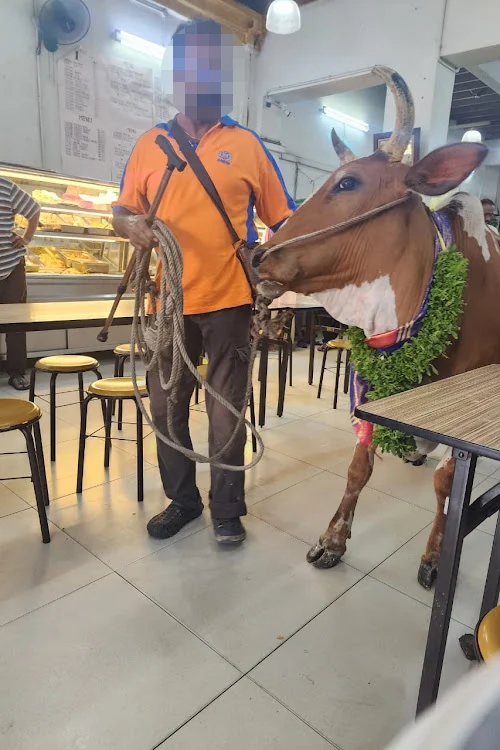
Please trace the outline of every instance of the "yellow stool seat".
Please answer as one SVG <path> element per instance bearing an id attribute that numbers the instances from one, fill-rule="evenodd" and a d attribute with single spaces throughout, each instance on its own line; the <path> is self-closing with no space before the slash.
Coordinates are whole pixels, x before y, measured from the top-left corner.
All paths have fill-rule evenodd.
<path id="1" fill-rule="evenodd" d="M 347 339 L 334 339 L 329 341 L 328 341 L 326 345 L 328 349 L 337 349 L 351 350 L 352 346 L 351 341 Z"/>
<path id="2" fill-rule="evenodd" d="M 29 401 L 22 399 L 10 398 L 2 398 L 0 401 L 0 431 L 6 431 L 23 426 L 39 419 L 42 413 L 39 407 L 35 404 Z"/>
<path id="3" fill-rule="evenodd" d="M 35 363 L 35 369 L 47 372 L 56 372 L 61 373 L 65 372 L 74 373 L 90 371 L 99 367 L 99 362 L 94 358 L 89 356 L 75 355 L 56 355 L 42 358 Z"/>
<path id="4" fill-rule="evenodd" d="M 481 656 L 486 663 L 491 660 L 500 653 L 500 605 L 489 611 L 478 626 L 477 635 L 477 642 Z"/>
<path id="5" fill-rule="evenodd" d="M 117 377 L 98 380 L 92 383 L 88 388 L 88 393 L 98 396 L 116 398 L 133 398 L 135 394 L 131 377 Z M 144 377 L 138 377 L 137 383 L 139 390 L 141 396 L 147 396 L 146 382 Z"/>
<path id="6" fill-rule="evenodd" d="M 131 353 L 131 344 L 123 344 L 115 347 L 114 354 L 118 356 L 129 356 Z M 139 355 L 139 350 L 136 345 L 135 350 L 136 357 Z"/>
<path id="7" fill-rule="evenodd" d="M 200 376 L 204 379 L 206 379 L 207 375 L 208 366 L 209 365 L 204 363 L 197 366 L 197 370 Z"/>

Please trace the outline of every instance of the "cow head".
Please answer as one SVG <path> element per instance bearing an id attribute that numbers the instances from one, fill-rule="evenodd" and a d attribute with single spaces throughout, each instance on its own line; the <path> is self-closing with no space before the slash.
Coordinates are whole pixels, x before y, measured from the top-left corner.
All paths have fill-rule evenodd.
<path id="1" fill-rule="evenodd" d="M 469 143 L 456 144 L 437 149 L 412 167 L 401 162 L 412 135 L 414 123 L 413 100 L 405 82 L 395 71 L 379 66 L 373 69 L 386 83 L 396 99 L 396 124 L 391 137 L 372 156 L 357 159 L 332 129 L 332 144 L 342 164 L 322 187 L 301 206 L 273 238 L 255 253 L 253 262 L 261 280 L 261 291 L 265 296 L 274 297 L 288 290 L 315 295 L 333 316 L 348 324 L 361 325 L 367 333 L 388 330 L 406 314 L 411 314 L 411 308 L 403 310 L 396 297 L 408 296 L 410 290 L 405 290 L 405 276 L 425 277 L 417 283 L 413 295 L 421 299 L 432 265 L 434 231 L 421 198 L 416 194 L 441 195 L 458 186 L 482 161 L 487 151 L 483 144 Z M 400 204 L 357 222 L 356 218 L 406 197 Z M 369 323 L 360 319 L 360 307 L 368 310 Z M 333 229 L 308 238 L 311 233 L 328 228 Z M 339 306 L 345 313 L 339 316 Z M 341 223 L 345 228 L 335 229 Z"/>

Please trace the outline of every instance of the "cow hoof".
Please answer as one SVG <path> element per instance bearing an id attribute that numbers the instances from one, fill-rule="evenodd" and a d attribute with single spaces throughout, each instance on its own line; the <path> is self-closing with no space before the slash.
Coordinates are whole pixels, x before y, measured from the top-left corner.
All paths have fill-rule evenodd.
<path id="1" fill-rule="evenodd" d="M 306 558 L 308 562 L 314 565 L 314 567 L 321 569 L 328 569 L 336 566 L 341 559 L 339 555 L 327 549 L 320 542 L 313 547 L 308 551 Z"/>
<path id="2" fill-rule="evenodd" d="M 419 568 L 417 579 L 418 579 L 418 582 L 424 589 L 429 590 L 431 589 L 437 576 L 437 565 L 432 563 L 422 562 Z"/>

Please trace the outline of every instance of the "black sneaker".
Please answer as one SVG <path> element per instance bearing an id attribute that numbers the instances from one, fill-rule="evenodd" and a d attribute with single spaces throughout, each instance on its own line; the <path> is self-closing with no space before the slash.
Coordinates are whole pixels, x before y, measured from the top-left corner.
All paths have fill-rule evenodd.
<path id="1" fill-rule="evenodd" d="M 196 511 L 186 511 L 183 507 L 172 504 L 163 511 L 150 519 L 147 525 L 148 534 L 152 537 L 159 539 L 167 539 L 177 534 L 185 525 L 199 517 L 202 513 L 203 509 L 203 505 Z"/>
<path id="2" fill-rule="evenodd" d="M 239 517 L 231 519 L 213 519 L 213 525 L 216 541 L 220 544 L 238 544 L 244 541 L 246 537 L 246 532 Z"/>

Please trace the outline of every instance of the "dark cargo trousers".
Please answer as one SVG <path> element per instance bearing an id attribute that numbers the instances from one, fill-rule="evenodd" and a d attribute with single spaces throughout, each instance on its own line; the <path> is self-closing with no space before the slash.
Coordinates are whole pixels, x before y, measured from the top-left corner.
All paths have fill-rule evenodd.
<path id="1" fill-rule="evenodd" d="M 192 362 L 198 364 L 201 353 L 205 351 L 208 361 L 207 381 L 217 393 L 224 397 L 239 411 L 244 405 L 248 373 L 249 351 L 249 332 L 251 309 L 248 305 L 208 313 L 184 316 L 186 350 Z M 160 473 L 165 493 L 176 504 L 195 511 L 200 507 L 200 497 L 196 484 L 196 464 L 158 439 L 157 448 Z M 227 519 L 246 515 L 244 495 L 244 472 L 232 472 L 211 467 L 210 509 L 213 518 Z M 205 396 L 209 425 L 209 455 L 214 455 L 226 444 L 233 432 L 237 419 L 206 392 Z M 192 448 L 188 422 L 190 401 L 195 387 L 195 379 L 186 368 L 178 394 L 173 421 L 176 435 L 185 447 Z M 157 370 L 149 372 L 148 385 L 152 416 L 156 427 L 165 434 L 167 430 L 167 405 Z M 222 459 L 225 464 L 243 465 L 246 429 L 244 424 L 231 446 Z M 171 362 L 165 357 L 162 362 L 165 381 L 169 378 Z"/>

